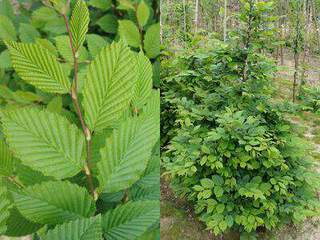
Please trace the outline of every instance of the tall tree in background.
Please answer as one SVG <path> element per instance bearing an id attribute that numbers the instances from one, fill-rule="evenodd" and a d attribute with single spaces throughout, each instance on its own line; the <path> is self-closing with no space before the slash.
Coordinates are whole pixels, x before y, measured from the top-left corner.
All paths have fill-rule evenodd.
<path id="1" fill-rule="evenodd" d="M 292 101 L 295 102 L 296 98 L 296 91 L 298 86 L 299 80 L 298 81 L 299 73 L 299 58 L 303 48 L 304 37 L 303 34 L 303 10 L 304 2 L 299 0 L 291 0 L 290 4 L 292 12 L 292 22 L 293 26 L 292 29 L 293 33 L 292 40 L 292 48 L 294 56 L 294 69 L 295 67 L 293 83 L 292 97 Z"/>
<path id="2" fill-rule="evenodd" d="M 196 34 L 198 32 L 199 24 L 199 1 L 201 0 L 196 0 L 195 3 L 195 30 Z"/>
<path id="3" fill-rule="evenodd" d="M 224 42 L 228 41 L 227 40 L 227 18 L 228 10 L 227 12 L 228 8 L 228 1 L 226 0 L 224 0 Z"/>

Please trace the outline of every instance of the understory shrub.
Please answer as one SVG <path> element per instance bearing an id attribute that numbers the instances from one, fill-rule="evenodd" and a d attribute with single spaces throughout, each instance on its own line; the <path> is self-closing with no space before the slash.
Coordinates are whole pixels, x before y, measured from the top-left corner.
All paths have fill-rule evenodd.
<path id="1" fill-rule="evenodd" d="M 30 43 L 18 41 L 10 35 L 1 37 L 6 47 L 9 58 L 15 72 L 7 75 L 14 84 L 0 85 L 1 98 L 0 107 L 0 236 L 22 236 L 33 234 L 34 239 L 54 240 L 73 239 L 92 240 L 159 239 L 160 198 L 159 141 L 160 92 L 153 88 L 153 65 L 141 47 L 139 53 L 130 49 L 127 37 L 116 40 L 109 44 L 104 40 L 103 46 L 93 46 L 86 40 L 89 27 L 89 10 L 85 1 L 79 0 L 69 6 L 70 1 L 58 0 L 51 0 L 47 3 L 47 10 L 53 11 L 62 19 L 67 35 L 63 36 L 66 41 L 63 50 L 57 48 L 47 39 Z M 145 25 L 149 19 L 148 10 L 150 6 L 141 0 L 136 6 L 144 9 L 136 13 L 140 24 Z M 90 59 L 82 59 L 82 54 L 88 51 L 87 44 L 90 52 Z M 97 4 L 101 1 L 89 1 Z"/>
<path id="2" fill-rule="evenodd" d="M 299 99 L 301 101 L 300 105 L 301 104 L 304 110 L 308 110 L 320 114 L 320 88 L 314 87 L 308 87 L 304 86 L 300 94 Z"/>
<path id="3" fill-rule="evenodd" d="M 297 223 L 307 217 L 319 214 L 319 204 L 316 194 L 319 178 L 309 152 L 306 141 L 294 135 L 293 127 L 273 105 L 271 99 L 273 88 L 271 83 L 275 68 L 273 62 L 264 55 L 262 49 L 265 43 L 264 38 L 270 34 L 265 13 L 272 10 L 270 3 L 259 1 L 247 1 L 240 16 L 241 22 L 240 33 L 235 33 L 228 43 L 216 43 L 211 52 L 206 49 L 199 49 L 190 54 L 183 54 L 166 69 L 162 85 L 162 145 L 163 151 L 162 160 L 167 173 L 171 176 L 173 188 L 180 194 L 192 202 L 199 217 L 216 235 L 222 234 L 229 230 L 241 231 L 243 239 L 254 239 L 257 231 L 266 229 L 273 230 L 283 224 L 291 222 Z"/>

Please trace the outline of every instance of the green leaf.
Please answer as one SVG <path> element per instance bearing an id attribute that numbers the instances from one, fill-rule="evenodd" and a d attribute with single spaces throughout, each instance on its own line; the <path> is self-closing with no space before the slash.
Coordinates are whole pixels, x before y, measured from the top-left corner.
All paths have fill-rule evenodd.
<path id="1" fill-rule="evenodd" d="M 16 174 L 20 182 L 25 186 L 29 186 L 37 184 L 48 181 L 52 181 L 55 179 L 51 177 L 44 176 L 41 172 L 33 170 L 33 169 L 22 164 L 19 164 L 16 169 Z"/>
<path id="2" fill-rule="evenodd" d="M 113 210 L 107 212 L 102 218 L 102 226 L 105 238 L 109 240 L 132 240 L 137 238 L 143 235 L 150 227 L 159 222 L 160 214 L 160 206 L 159 201 L 140 201 L 136 202 L 130 202 L 121 206 L 120 206 Z"/>
<path id="3" fill-rule="evenodd" d="M 214 186 L 214 184 L 212 180 L 207 178 L 202 179 L 200 181 L 202 186 L 207 189 L 212 189 Z"/>
<path id="4" fill-rule="evenodd" d="M 64 35 L 63 35 L 55 38 L 56 45 L 59 52 L 64 59 L 70 63 L 74 64 L 73 63 L 73 55 L 72 50 L 70 47 L 70 41 L 68 36 Z M 88 53 L 85 47 L 80 47 L 79 53 L 80 51 L 79 62 L 87 60 L 88 56 Z"/>
<path id="5" fill-rule="evenodd" d="M 78 0 L 72 13 L 70 27 L 73 43 L 73 47 L 77 52 L 83 44 L 85 40 L 86 34 L 88 30 L 89 20 L 89 12 L 88 8 L 86 4 L 83 0 Z"/>
<path id="6" fill-rule="evenodd" d="M 15 20 L 14 10 L 12 5 L 13 5 L 11 1 L 9 0 L 1 0 L 0 3 L 0 15 L 3 15 L 8 17 L 9 19 L 14 20 Z"/>
<path id="7" fill-rule="evenodd" d="M 146 1 L 142 0 L 138 6 L 137 11 L 137 18 L 140 26 L 143 27 L 146 25 L 150 16 L 150 12 L 149 7 L 145 2 Z"/>
<path id="8" fill-rule="evenodd" d="M 94 240 L 100 240 L 102 239 L 101 216 L 102 215 L 98 215 L 98 216 L 91 218 L 84 219 L 84 218 L 76 220 L 71 222 L 65 223 L 63 225 L 59 225 L 52 230 L 49 230 L 45 237 L 44 236 L 43 240 Z"/>
<path id="9" fill-rule="evenodd" d="M 0 140 L 0 175 L 6 176 L 10 176 L 13 175 L 15 167 L 15 163 L 13 157 L 6 144 L 3 140 Z"/>
<path id="10" fill-rule="evenodd" d="M 138 75 L 136 84 L 134 90 L 133 99 L 133 103 L 134 107 L 140 109 L 147 101 L 147 100 L 151 94 L 152 90 L 152 74 L 153 74 L 151 62 L 149 60 L 143 53 L 143 52 L 138 53 L 137 62 Z"/>
<path id="11" fill-rule="evenodd" d="M 214 188 L 214 192 L 217 198 L 224 196 L 223 195 L 224 190 L 223 189 L 221 186 L 215 186 Z"/>
<path id="12" fill-rule="evenodd" d="M 102 30 L 108 33 L 117 33 L 118 28 L 118 24 L 117 19 L 114 15 L 110 14 L 107 14 L 105 15 L 99 19 L 96 23 Z"/>
<path id="13" fill-rule="evenodd" d="M 69 92 L 70 87 L 70 83 L 61 66 L 57 61 L 54 56 L 50 54 L 47 50 L 39 46 L 40 45 L 19 43 L 11 41 L 7 41 L 6 44 L 10 52 L 11 58 L 14 68 L 20 77 L 27 82 L 42 90 L 46 92 L 57 93 L 65 93 Z"/>
<path id="14" fill-rule="evenodd" d="M 160 88 L 160 70 L 161 66 L 159 61 L 155 61 L 153 64 L 153 83 L 154 87 Z"/>
<path id="15" fill-rule="evenodd" d="M 156 58 L 160 53 L 160 26 L 157 22 L 157 24 L 154 24 L 147 29 L 144 39 L 144 48 L 148 57 L 151 58 Z"/>
<path id="16" fill-rule="evenodd" d="M 131 1 L 129 0 L 118 0 L 119 4 L 120 3 L 118 7 L 117 8 L 117 9 L 122 10 L 134 10 L 134 7 Z"/>
<path id="17" fill-rule="evenodd" d="M 223 213 L 225 209 L 225 205 L 222 203 L 221 203 L 217 205 L 216 208 L 217 213 Z"/>
<path id="18" fill-rule="evenodd" d="M 88 48 L 91 55 L 92 56 L 94 57 L 101 52 L 102 48 L 109 45 L 109 43 L 108 42 L 104 40 L 104 38 L 98 35 L 94 34 L 88 34 L 87 37 Z"/>
<path id="19" fill-rule="evenodd" d="M 10 54 L 8 50 L 4 50 L 6 51 L 1 52 L 0 57 L 0 68 L 7 69 L 5 68 L 10 68 L 12 65 L 10 57 Z"/>
<path id="20" fill-rule="evenodd" d="M 14 151 L 15 155 L 26 165 L 41 172 L 47 176 L 52 176 L 58 179 L 66 178 L 76 175 L 82 168 L 84 164 L 83 152 L 85 141 L 82 132 L 75 126 L 71 124 L 61 116 L 55 113 L 52 113 L 46 110 L 41 111 L 36 108 L 25 108 L 5 113 L 2 119 L 4 131 L 10 148 Z"/>
<path id="21" fill-rule="evenodd" d="M 50 112 L 61 113 L 63 109 L 63 105 L 62 98 L 61 96 L 57 96 L 50 100 L 50 101 L 47 106 L 47 108 Z"/>
<path id="22" fill-rule="evenodd" d="M 149 98 L 146 105 L 144 106 L 143 111 L 143 112 L 145 116 L 153 116 L 158 125 L 159 129 L 160 127 L 160 91 L 159 89 L 157 90 L 152 90 L 151 96 Z"/>
<path id="23" fill-rule="evenodd" d="M 0 15 L 0 39 L 3 40 L 16 40 L 16 36 L 17 34 L 14 26 L 11 20 L 6 16 Z"/>
<path id="24" fill-rule="evenodd" d="M 7 224 L 7 229 L 5 233 L 6 236 L 18 237 L 19 236 L 25 236 L 27 235 L 35 232 L 42 227 L 42 225 L 30 221 L 23 217 L 19 211 L 15 207 L 10 209 L 10 215 L 7 221 L 6 226 Z"/>
<path id="25" fill-rule="evenodd" d="M 58 52 L 56 48 L 53 44 L 53 43 L 46 39 L 43 39 L 40 38 L 36 39 L 36 44 L 37 44 L 44 48 L 45 50 L 46 48 L 49 52 L 57 57 L 58 56 Z"/>
<path id="26" fill-rule="evenodd" d="M 139 30 L 135 23 L 129 20 L 119 20 L 119 33 L 120 37 L 126 41 L 128 45 L 138 48 L 141 44 L 141 38 Z"/>
<path id="27" fill-rule="evenodd" d="M 59 16 L 57 12 L 52 8 L 45 7 L 41 7 L 37 9 L 32 13 L 31 21 L 33 26 L 51 34 L 55 36 L 66 32 L 66 27 L 63 18 Z"/>
<path id="28" fill-rule="evenodd" d="M 12 193 L 16 206 L 23 216 L 30 220 L 40 223 L 47 224 L 57 224 L 78 219 L 80 218 L 92 216 L 95 211 L 95 204 L 93 200 L 86 190 L 86 189 L 74 184 L 67 182 L 46 182 L 26 188 L 22 191 Z"/>
<path id="29" fill-rule="evenodd" d="M 83 89 L 83 93 L 84 97 L 83 102 L 83 106 L 85 113 L 85 118 L 91 130 L 100 131 L 110 126 L 121 117 L 124 111 L 129 107 L 129 103 L 132 97 L 132 90 L 136 80 L 136 60 L 134 55 L 124 43 L 120 42 L 121 43 L 113 43 L 108 47 L 104 48 L 101 52 L 90 65 L 85 83 Z"/>
<path id="30" fill-rule="evenodd" d="M 226 221 L 221 221 L 219 224 L 219 229 L 220 227 L 221 231 L 225 231 L 227 229 L 228 225 Z"/>
<path id="31" fill-rule="evenodd" d="M 0 178 L 0 184 L 1 182 L 0 189 L 0 235 L 4 234 L 7 229 L 6 223 L 9 217 L 9 209 L 11 208 L 11 204 L 8 197 L 8 193 L 6 188 L 7 187 L 3 186 L 3 183 Z"/>
<path id="32" fill-rule="evenodd" d="M 136 182 L 145 170 L 149 159 L 150 159 L 153 146 L 157 140 L 158 135 L 156 122 L 152 118 L 144 119 L 137 118 L 128 120 L 120 125 L 119 128 L 114 130 L 112 136 L 107 140 L 106 145 L 100 152 L 101 154 L 101 160 L 98 164 L 100 188 L 105 192 L 117 192 L 131 186 L 135 182 Z"/>
<path id="33" fill-rule="evenodd" d="M 36 38 L 38 38 L 40 37 L 40 33 L 36 30 L 36 28 L 29 24 L 21 23 L 20 24 L 19 30 L 20 36 L 20 40 L 23 42 L 27 43 L 31 43 L 35 42 Z"/>
<path id="34" fill-rule="evenodd" d="M 111 8 L 112 4 L 112 0 L 89 0 L 88 5 L 89 3 L 89 5 L 94 7 L 105 11 Z"/>
<path id="35" fill-rule="evenodd" d="M 160 141 L 158 141 L 153 148 L 153 151 L 152 156 L 148 163 L 146 170 L 144 174 L 139 181 L 136 182 L 129 190 L 129 199 L 136 201 L 139 200 L 156 200 L 160 199 Z"/>

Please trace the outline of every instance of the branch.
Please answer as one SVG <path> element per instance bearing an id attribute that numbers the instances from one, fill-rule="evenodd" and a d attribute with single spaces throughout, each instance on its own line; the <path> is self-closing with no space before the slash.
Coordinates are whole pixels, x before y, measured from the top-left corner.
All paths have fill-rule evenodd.
<path id="1" fill-rule="evenodd" d="M 7 179 L 16 185 L 20 188 L 24 188 L 23 184 L 22 184 L 13 176 L 8 176 Z"/>
<path id="2" fill-rule="evenodd" d="M 67 18 L 66 14 L 62 14 L 66 27 L 69 36 L 70 48 L 71 48 L 74 62 L 74 80 L 72 86 L 71 92 L 70 94 L 74 105 L 78 116 L 80 120 L 83 132 L 86 139 L 87 153 L 86 161 L 86 165 L 84 169 L 84 171 L 87 177 L 87 180 L 88 186 L 92 195 L 95 200 L 97 200 L 98 196 L 98 195 L 94 187 L 93 181 L 93 177 L 91 171 L 91 132 L 84 120 L 84 119 L 80 106 L 78 99 L 78 69 L 79 65 L 78 58 L 78 53 L 77 53 L 73 43 L 72 34 L 70 30 L 68 18 Z"/>

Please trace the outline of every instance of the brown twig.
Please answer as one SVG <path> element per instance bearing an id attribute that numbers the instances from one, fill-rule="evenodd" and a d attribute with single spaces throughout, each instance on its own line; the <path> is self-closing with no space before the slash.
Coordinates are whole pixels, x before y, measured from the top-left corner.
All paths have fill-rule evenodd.
<path id="1" fill-rule="evenodd" d="M 20 188 L 24 188 L 24 186 L 18 181 L 17 180 L 14 176 L 8 176 L 7 179 L 12 182 Z"/>
<path id="2" fill-rule="evenodd" d="M 63 16 L 67 31 L 69 36 L 70 46 L 72 52 L 74 63 L 74 80 L 72 85 L 71 92 L 70 94 L 74 105 L 78 116 L 80 120 L 83 132 L 86 139 L 87 152 L 86 161 L 86 165 L 84 169 L 84 171 L 87 177 L 87 180 L 88 186 L 92 195 L 95 200 L 97 200 L 98 196 L 98 195 L 94 187 L 93 181 L 93 177 L 91 171 L 91 132 L 89 128 L 86 124 L 82 113 L 78 99 L 78 68 L 79 64 L 78 59 L 78 53 L 74 47 L 73 39 L 72 38 L 72 34 L 70 30 L 68 18 L 64 12 L 62 15 Z"/>

